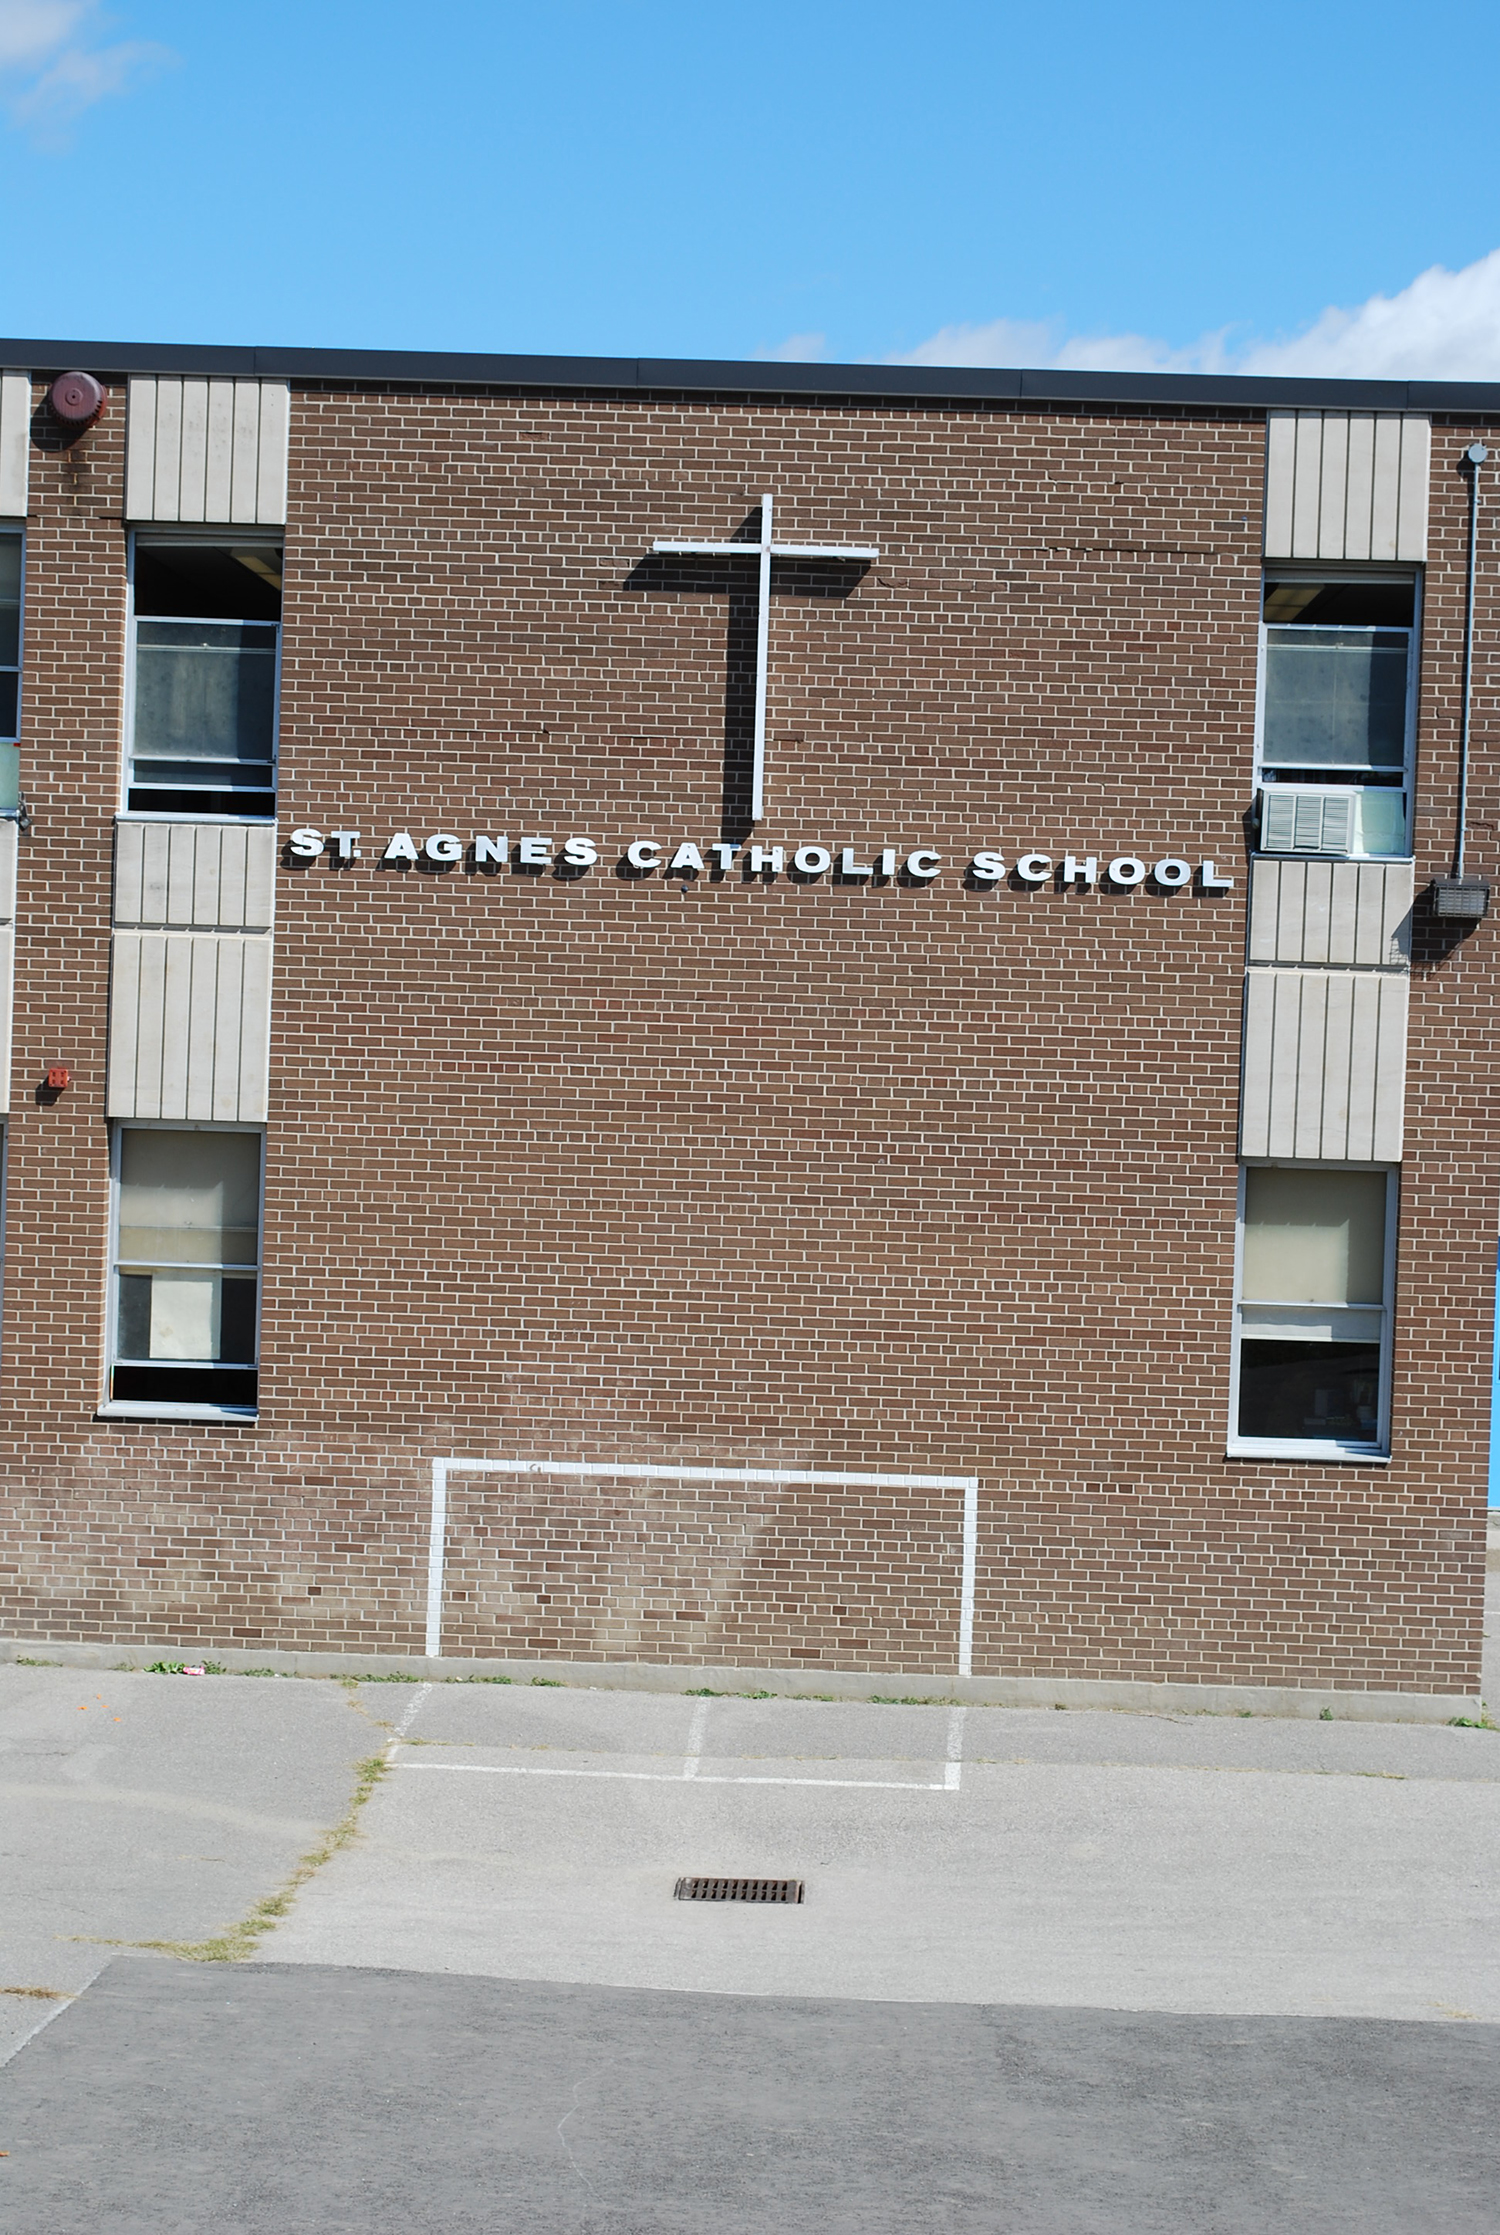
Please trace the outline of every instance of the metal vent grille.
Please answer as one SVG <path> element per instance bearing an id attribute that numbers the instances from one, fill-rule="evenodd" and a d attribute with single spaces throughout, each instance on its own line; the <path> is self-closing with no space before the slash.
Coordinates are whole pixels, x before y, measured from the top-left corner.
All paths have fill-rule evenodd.
<path id="1" fill-rule="evenodd" d="M 1264 852 L 1287 852 L 1347 854 L 1351 849 L 1353 801 L 1349 793 L 1334 793 L 1303 786 L 1279 785 L 1264 788 L 1261 843 Z"/>
<path id="2" fill-rule="evenodd" d="M 743 1878 L 693 1876 L 678 1878 L 675 1889 L 676 1900 L 800 1904 L 804 1898 L 804 1881 L 792 1879 Z"/>

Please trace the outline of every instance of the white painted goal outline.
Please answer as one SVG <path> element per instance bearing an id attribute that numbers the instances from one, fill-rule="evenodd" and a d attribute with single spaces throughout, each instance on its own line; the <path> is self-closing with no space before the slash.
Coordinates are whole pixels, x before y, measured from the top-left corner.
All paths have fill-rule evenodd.
<path id="1" fill-rule="evenodd" d="M 821 1486 L 855 1488 L 948 1490 L 963 1493 L 962 1547 L 957 1675 L 971 1676 L 977 1543 L 978 1476 L 855 1473 L 746 1467 L 664 1465 L 531 1459 L 486 1459 L 449 1456 L 432 1460 L 425 1650 L 428 1659 L 441 1658 L 449 1477 L 483 1473 Z"/>

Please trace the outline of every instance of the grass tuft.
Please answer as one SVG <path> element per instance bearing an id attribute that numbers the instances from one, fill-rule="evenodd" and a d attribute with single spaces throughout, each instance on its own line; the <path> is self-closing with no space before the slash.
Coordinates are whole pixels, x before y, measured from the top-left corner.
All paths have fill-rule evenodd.
<path id="1" fill-rule="evenodd" d="M 104 1944 L 137 1947 L 193 1962 L 238 1962 L 255 1953 L 260 1939 L 288 1913 L 299 1890 L 356 1836 L 360 1812 L 389 1767 L 385 1754 L 369 1757 L 357 1764 L 355 1788 L 345 1815 L 316 1848 L 303 1856 L 281 1889 L 253 1907 L 247 1916 L 221 1934 L 196 1943 L 164 1941 L 116 1942 Z"/>

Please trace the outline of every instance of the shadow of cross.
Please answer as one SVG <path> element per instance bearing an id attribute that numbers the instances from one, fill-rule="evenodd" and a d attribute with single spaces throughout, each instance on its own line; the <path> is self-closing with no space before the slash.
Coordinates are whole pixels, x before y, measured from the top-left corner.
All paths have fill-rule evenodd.
<path id="1" fill-rule="evenodd" d="M 720 540 L 656 539 L 651 556 L 658 562 L 714 561 L 713 575 L 695 568 L 693 586 L 727 587 L 730 600 L 724 814 L 725 836 L 734 836 L 762 820 L 764 812 L 770 604 L 773 560 L 836 569 L 835 594 L 846 594 L 868 565 L 879 559 L 878 547 L 792 544 L 773 540 L 773 498 L 769 493 L 733 538 Z M 748 785 L 741 767 L 739 713 L 748 664 L 745 657 L 753 624 L 753 703 L 750 720 Z M 664 578 L 653 568 L 653 577 L 665 587 Z"/>

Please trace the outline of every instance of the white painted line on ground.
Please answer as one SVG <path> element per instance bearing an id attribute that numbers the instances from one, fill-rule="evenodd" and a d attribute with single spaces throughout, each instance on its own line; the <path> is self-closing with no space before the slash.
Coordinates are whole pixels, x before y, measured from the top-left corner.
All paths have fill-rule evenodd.
<path id="1" fill-rule="evenodd" d="M 411 1725 L 419 1708 L 432 1689 L 431 1682 L 422 1682 L 414 1693 L 392 1736 L 387 1749 L 388 1758 L 405 1736 Z"/>
<path id="2" fill-rule="evenodd" d="M 963 1737 L 966 1709 L 960 1704 L 950 1710 L 948 1722 L 947 1755 L 944 1784 L 946 1790 L 957 1791 L 961 1788 Z"/>
<path id="3" fill-rule="evenodd" d="M 704 1738 L 711 1701 L 705 1698 L 697 1702 L 690 1724 L 687 1742 L 687 1755 L 682 1774 L 685 1780 L 696 1779 L 699 1774 Z"/>
<path id="4" fill-rule="evenodd" d="M 441 1658 L 449 1474 L 554 1475 L 608 1479 L 658 1479 L 697 1482 L 761 1483 L 852 1488 L 957 1490 L 963 1493 L 962 1546 L 957 1675 L 971 1676 L 977 1553 L 977 1477 L 716 1466 L 509 1459 L 474 1459 L 453 1455 L 433 1459 L 427 1575 L 425 1649 L 427 1659 Z"/>
<path id="5" fill-rule="evenodd" d="M 684 1772 L 632 1772 L 523 1765 L 488 1765 L 417 1762 L 398 1762 L 394 1766 L 405 1770 L 442 1773 L 602 1779 L 619 1781 L 684 1782 Z M 765 1785 L 942 1792 L 959 1790 L 951 1775 L 956 1765 L 948 1764 L 943 1782 L 933 1783 L 911 1781 L 750 1775 L 740 1776 L 696 1773 L 694 1781 L 700 1784 L 731 1785 Z"/>

